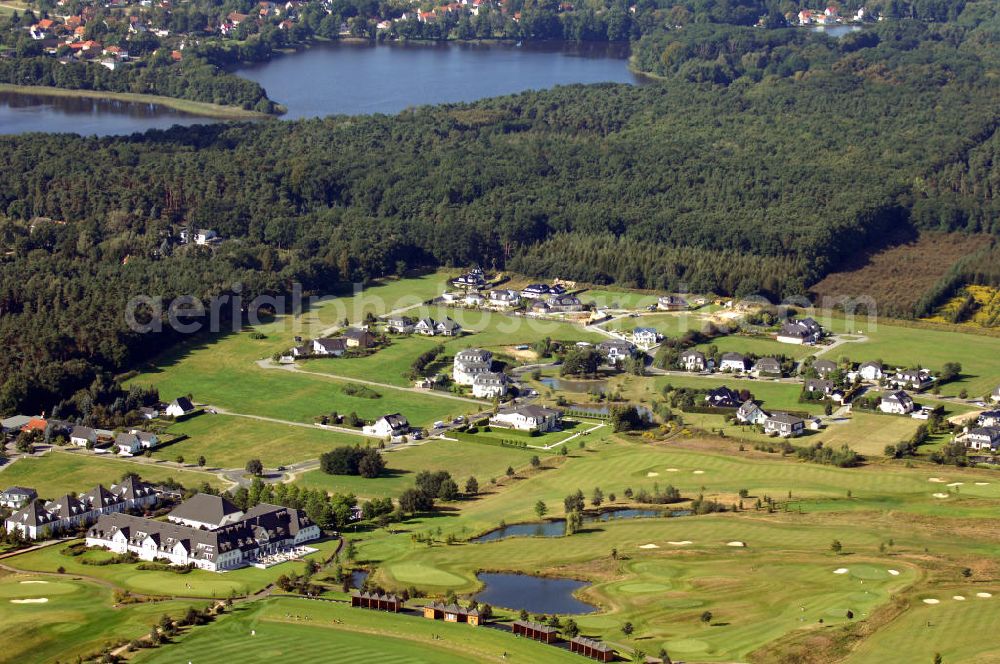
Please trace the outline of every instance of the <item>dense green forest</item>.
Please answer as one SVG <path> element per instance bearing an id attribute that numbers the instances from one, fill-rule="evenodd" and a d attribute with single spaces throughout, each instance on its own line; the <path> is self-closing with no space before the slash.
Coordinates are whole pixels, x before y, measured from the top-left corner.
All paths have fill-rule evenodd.
<path id="1" fill-rule="evenodd" d="M 973 3 L 952 23 L 909 22 L 874 29 L 867 45 L 845 48 L 822 38 L 784 43 L 811 62 L 792 76 L 745 65 L 724 83 L 693 80 L 679 69 L 659 84 L 575 86 L 383 116 L 201 126 L 116 138 L 33 135 L 0 138 L 0 216 L 0 337 L 7 351 L 0 360 L 0 410 L 42 410 L 104 373 L 120 371 L 174 343 L 171 335 L 133 334 L 124 326 L 123 305 L 133 294 L 209 296 L 241 283 L 244 295 L 286 292 L 294 281 L 327 293 L 343 283 L 399 273 L 416 266 L 481 264 L 538 274 L 648 288 L 686 287 L 741 295 L 759 292 L 776 298 L 799 293 L 847 259 L 870 250 L 900 228 L 1000 233 L 995 200 L 998 90 L 995 79 L 996 1 Z M 227 239 L 215 249 L 174 245 L 170 239 L 185 224 L 214 229 Z M 988 272 L 996 253 L 981 252 L 956 267 L 957 278 Z M 753 39 L 718 51 L 723 60 L 763 46 Z"/>
<path id="2" fill-rule="evenodd" d="M 49 86 L 77 90 L 92 90 L 106 92 L 147 94 L 236 107 L 268 114 L 277 112 L 277 105 L 268 98 L 264 90 L 259 84 L 225 72 L 217 67 L 192 58 L 181 64 L 164 63 L 139 64 L 113 71 L 93 63 L 61 63 L 50 56 L 0 60 L 0 83 L 20 85 Z"/>

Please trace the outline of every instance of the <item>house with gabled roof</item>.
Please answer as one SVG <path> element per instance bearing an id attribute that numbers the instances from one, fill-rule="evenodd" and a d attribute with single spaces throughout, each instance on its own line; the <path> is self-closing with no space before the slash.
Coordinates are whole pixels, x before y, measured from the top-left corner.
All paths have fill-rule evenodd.
<path id="1" fill-rule="evenodd" d="M 436 335 L 445 336 L 459 336 L 463 330 L 460 325 L 449 317 L 447 317 L 442 321 L 437 322 L 434 329 Z"/>
<path id="2" fill-rule="evenodd" d="M 725 386 L 721 386 L 707 391 L 704 400 L 706 406 L 721 408 L 737 408 L 741 405 L 742 401 L 739 393 Z"/>
<path id="3" fill-rule="evenodd" d="M 785 413 L 775 413 L 765 419 L 764 424 L 764 432 L 768 434 L 774 433 L 781 437 L 793 437 L 801 435 L 805 429 L 805 422 L 803 418 Z"/>
<path id="4" fill-rule="evenodd" d="M 678 295 L 666 295 L 658 297 L 656 306 L 658 310 L 665 311 L 674 311 L 685 310 L 689 308 L 689 304 L 685 298 Z"/>
<path id="5" fill-rule="evenodd" d="M 817 342 L 822 336 L 822 328 L 813 318 L 805 318 L 799 320 L 791 319 L 784 323 L 781 327 L 776 337 L 777 341 L 782 343 L 799 344 L 809 344 Z"/>
<path id="6" fill-rule="evenodd" d="M 411 428 L 407 419 L 399 413 L 391 413 L 383 416 L 375 420 L 372 424 L 363 427 L 363 433 L 372 436 L 383 439 L 387 438 L 392 439 L 400 438 L 410 432 Z"/>
<path id="7" fill-rule="evenodd" d="M 989 427 L 976 427 L 970 428 L 956 437 L 956 441 L 961 443 L 970 449 L 982 452 L 996 453 L 1000 448 L 1000 427 L 996 426 Z"/>
<path id="8" fill-rule="evenodd" d="M 346 352 L 347 344 L 345 338 L 332 338 L 314 339 L 311 343 L 311 354 L 321 356 L 327 356 L 338 357 L 342 355 Z"/>
<path id="9" fill-rule="evenodd" d="M 173 400 L 167 407 L 165 411 L 166 416 L 175 417 L 175 418 L 184 416 L 194 412 L 195 408 L 191 400 L 186 397 L 182 396 Z"/>
<path id="10" fill-rule="evenodd" d="M 596 348 L 608 365 L 615 366 L 629 358 L 634 356 L 636 351 L 635 345 L 628 341 L 623 339 L 607 339 L 597 344 Z"/>
<path id="11" fill-rule="evenodd" d="M 347 348 L 357 348 L 366 349 L 371 348 L 376 345 L 376 340 L 374 335 L 368 330 L 357 328 L 347 328 L 342 334 L 343 340 Z"/>
<path id="12" fill-rule="evenodd" d="M 884 377 L 884 373 L 882 365 L 880 362 L 870 361 L 861 364 L 858 368 L 858 375 L 864 380 L 872 382 L 880 380 Z"/>
<path id="13" fill-rule="evenodd" d="M 37 498 L 37 492 L 31 488 L 16 486 L 12 486 L 0 493 L 0 506 L 15 509 L 20 509 L 29 502 Z"/>
<path id="14" fill-rule="evenodd" d="M 96 430 L 90 427 L 80 426 L 74 426 L 70 432 L 70 440 L 71 444 L 81 447 L 85 447 L 96 444 L 97 440 L 97 434 Z"/>
<path id="15" fill-rule="evenodd" d="M 737 409 L 736 417 L 739 422 L 746 424 L 755 424 L 762 425 L 769 415 L 753 400 L 747 400 Z"/>
<path id="16" fill-rule="evenodd" d="M 631 337 L 633 343 L 641 348 L 649 348 L 656 345 L 662 337 L 655 328 L 647 327 L 636 327 L 633 331 Z"/>
<path id="17" fill-rule="evenodd" d="M 824 359 L 817 359 L 812 365 L 812 367 L 820 377 L 825 378 L 829 377 L 838 368 L 836 363 L 832 361 Z"/>
<path id="18" fill-rule="evenodd" d="M 561 413 L 557 410 L 536 405 L 524 405 L 516 407 L 501 409 L 490 420 L 491 425 L 511 428 L 524 431 L 533 431 L 546 432 L 558 428 L 558 421 Z"/>
<path id="19" fill-rule="evenodd" d="M 915 406 L 912 398 L 905 391 L 897 390 L 888 393 L 883 396 L 880 401 L 879 408 L 883 413 L 894 414 L 907 414 L 912 412 Z"/>
<path id="20" fill-rule="evenodd" d="M 437 324 L 432 318 L 424 317 L 418 320 L 415 324 L 413 330 L 416 333 L 428 336 L 435 336 Z"/>
<path id="21" fill-rule="evenodd" d="M 413 332 L 416 321 L 412 318 L 407 316 L 395 316 L 387 318 L 386 322 L 386 330 L 395 334 L 408 334 Z"/>
<path id="22" fill-rule="evenodd" d="M 474 376 L 472 387 L 472 393 L 475 398 L 491 399 L 506 396 L 508 389 L 509 381 L 505 373 L 491 371 Z"/>
<path id="23" fill-rule="evenodd" d="M 761 357 L 753 364 L 752 372 L 758 376 L 775 376 L 780 377 L 782 374 L 782 366 L 780 361 L 774 357 Z"/>
<path id="24" fill-rule="evenodd" d="M 687 371 L 704 371 L 708 366 L 705 354 L 699 350 L 689 349 L 680 353 L 678 361 L 680 366 Z"/>
<path id="25" fill-rule="evenodd" d="M 726 352 L 721 355 L 719 369 L 722 371 L 729 371 L 739 373 L 746 371 L 748 366 L 748 360 L 744 355 L 734 352 Z"/>

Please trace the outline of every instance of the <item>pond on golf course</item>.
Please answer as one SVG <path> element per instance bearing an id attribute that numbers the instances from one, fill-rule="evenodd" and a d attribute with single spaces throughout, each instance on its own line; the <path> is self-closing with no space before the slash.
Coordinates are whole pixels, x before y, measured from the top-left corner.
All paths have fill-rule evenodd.
<path id="1" fill-rule="evenodd" d="M 538 522 L 506 525 L 472 539 L 470 543 L 483 543 L 502 540 L 511 537 L 559 537 L 565 535 L 565 519 L 561 518 Z M 583 524 L 625 519 L 688 516 L 690 510 L 680 510 L 668 511 L 652 509 L 637 509 L 631 508 L 606 511 L 598 514 L 585 514 L 583 518 Z"/>
<path id="2" fill-rule="evenodd" d="M 523 609 L 533 614 L 541 613 L 566 615 L 592 613 L 598 609 L 594 606 L 582 601 L 572 595 L 577 591 L 590 585 L 589 583 L 570 579 L 551 578 L 511 573 L 478 573 L 477 578 L 486 585 L 474 598 L 479 602 L 510 609 Z"/>

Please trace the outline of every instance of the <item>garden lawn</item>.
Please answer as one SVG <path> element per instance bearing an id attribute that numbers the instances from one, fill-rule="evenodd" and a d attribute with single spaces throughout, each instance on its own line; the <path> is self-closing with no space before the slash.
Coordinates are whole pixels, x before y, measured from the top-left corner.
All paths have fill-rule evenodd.
<path id="1" fill-rule="evenodd" d="M 278 660 L 310 662 L 377 662 L 388 664 L 468 664 L 490 662 L 534 664 L 540 662 L 580 662 L 580 657 L 562 649 L 514 637 L 509 632 L 427 620 L 413 615 L 399 615 L 351 608 L 343 604 L 286 598 L 272 598 L 241 607 L 211 625 L 193 630 L 175 644 L 142 653 L 135 661 L 152 664 L 162 663 L 239 661 L 244 662 L 272 662 Z"/>
<path id="2" fill-rule="evenodd" d="M 272 468 L 315 458 L 335 447 L 344 445 L 365 444 L 366 440 L 362 437 L 323 429 L 315 429 L 224 415 L 204 415 L 175 423 L 168 429 L 171 434 L 187 435 L 186 439 L 156 449 L 153 453 L 154 458 L 173 461 L 179 454 L 191 465 L 201 456 L 205 456 L 208 467 L 234 468 L 243 467 L 248 459 L 259 458 L 266 467 Z"/>
<path id="3" fill-rule="evenodd" d="M 35 488 L 40 496 L 52 498 L 72 492 L 84 493 L 100 483 L 107 487 L 118 482 L 125 472 L 135 472 L 148 482 L 160 482 L 172 478 L 186 487 L 197 487 L 206 482 L 217 488 L 225 488 L 226 484 L 215 475 L 210 473 L 142 463 L 126 459 L 102 457 L 86 453 L 71 453 L 55 450 L 41 457 L 28 457 L 19 459 L 5 467 L 0 476 L 0 481 L 5 486 L 23 486 Z"/>
<path id="4" fill-rule="evenodd" d="M 825 406 L 822 402 L 798 402 L 803 386 L 798 383 L 787 383 L 756 379 L 751 380 L 716 374 L 711 377 L 676 375 L 656 377 L 653 382 L 656 394 L 661 394 L 663 387 L 669 384 L 675 387 L 695 388 L 704 390 L 725 386 L 737 391 L 748 390 L 756 400 L 762 402 L 761 406 L 768 411 L 795 411 L 822 414 Z M 629 394 L 628 385 L 633 384 L 640 386 L 648 380 L 644 378 L 624 377 L 623 394 Z"/>
<path id="5" fill-rule="evenodd" d="M 593 302 L 600 308 L 641 310 L 656 304 L 659 297 L 655 294 L 632 291 L 626 291 L 594 289 L 581 292 L 578 296 L 584 304 Z"/>
<path id="6" fill-rule="evenodd" d="M 112 590 L 78 579 L 24 574 L 10 574 L 0 577 L 0 641 L 3 645 L 3 661 L 38 662 L 73 661 L 78 657 L 93 654 L 109 641 L 129 640 L 148 634 L 152 625 L 165 613 L 179 619 L 188 607 L 202 608 L 206 602 L 192 601 L 175 601 L 135 604 L 117 608 L 113 607 Z M 47 598 L 48 602 L 15 604 L 10 600 Z"/>

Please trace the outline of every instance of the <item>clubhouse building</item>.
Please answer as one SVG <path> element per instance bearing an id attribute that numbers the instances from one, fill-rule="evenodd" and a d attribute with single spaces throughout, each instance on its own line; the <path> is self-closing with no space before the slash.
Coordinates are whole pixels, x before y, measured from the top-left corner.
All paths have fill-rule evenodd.
<path id="1" fill-rule="evenodd" d="M 199 494 L 177 508 L 178 516 L 170 515 L 168 522 L 115 513 L 103 516 L 87 532 L 86 545 L 105 548 L 118 553 L 132 552 L 143 560 L 162 560 L 174 565 L 191 565 L 200 569 L 218 572 L 247 566 L 266 567 L 312 551 L 302 545 L 321 536 L 320 529 L 300 510 L 261 503 L 244 513 L 224 498 Z"/>

